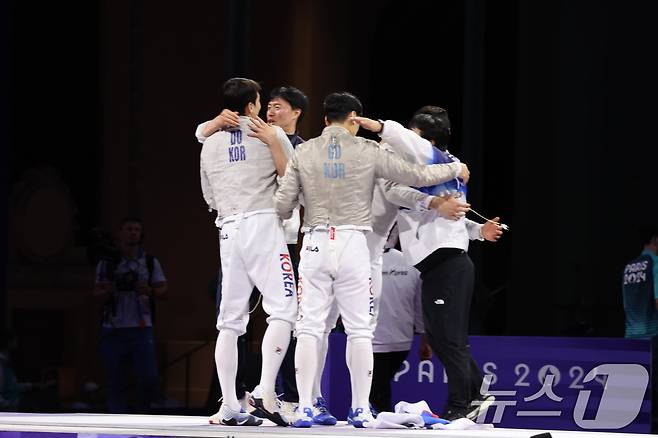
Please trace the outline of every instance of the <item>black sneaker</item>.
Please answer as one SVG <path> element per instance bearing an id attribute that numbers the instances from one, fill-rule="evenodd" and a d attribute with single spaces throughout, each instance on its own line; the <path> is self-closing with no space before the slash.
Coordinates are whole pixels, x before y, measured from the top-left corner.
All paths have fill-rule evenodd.
<path id="1" fill-rule="evenodd" d="M 249 400 L 249 404 L 260 414 L 259 417 L 268 419 L 279 426 L 286 427 L 290 425 L 289 421 L 288 421 L 282 417 L 279 411 L 280 407 L 280 402 L 274 393 L 270 394 L 264 394 L 260 387 L 258 385 L 250 395 Z"/>
<path id="2" fill-rule="evenodd" d="M 485 413 L 488 407 L 492 405 L 496 398 L 492 395 L 487 393 L 487 394 L 480 395 L 473 400 L 472 400 L 466 413 L 466 418 L 475 421 L 481 413 Z"/>
<path id="3" fill-rule="evenodd" d="M 251 413 L 252 416 L 263 419 L 267 419 L 269 418 L 258 409 L 253 406 L 252 405 L 253 410 Z"/>
<path id="4" fill-rule="evenodd" d="M 231 426 L 258 426 L 262 424 L 262 420 L 247 413 L 244 410 L 236 411 L 224 404 L 222 404 L 219 411 L 208 419 L 210 424 L 215 424 Z"/>
<path id="5" fill-rule="evenodd" d="M 452 409 L 448 409 L 441 417 L 442 418 L 449 421 L 453 421 L 462 418 L 466 418 L 466 415 L 467 411 L 463 409 L 453 408 Z"/>

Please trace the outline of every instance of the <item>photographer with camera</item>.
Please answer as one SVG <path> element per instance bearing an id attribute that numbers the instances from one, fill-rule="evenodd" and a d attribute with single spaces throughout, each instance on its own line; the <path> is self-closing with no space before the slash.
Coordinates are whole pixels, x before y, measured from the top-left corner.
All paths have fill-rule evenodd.
<path id="1" fill-rule="evenodd" d="M 105 251 L 97 265 L 94 295 L 104 299 L 101 335 L 101 353 L 107 379 L 107 405 L 110 413 L 129 413 L 127 389 L 128 385 L 126 368 L 132 366 L 136 386 L 134 411 L 143 413 L 148 412 L 152 403 L 162 398 L 159 386 L 159 377 L 153 333 L 154 307 L 155 299 L 164 297 L 167 289 L 167 283 L 159 261 L 154 257 L 146 254 L 142 246 L 143 226 L 141 219 L 130 217 L 122 220 L 119 230 L 118 248 Z"/>

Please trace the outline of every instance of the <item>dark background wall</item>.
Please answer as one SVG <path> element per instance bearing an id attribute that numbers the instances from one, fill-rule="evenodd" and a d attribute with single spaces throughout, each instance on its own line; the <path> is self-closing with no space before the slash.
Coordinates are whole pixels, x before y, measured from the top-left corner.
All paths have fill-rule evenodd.
<path id="1" fill-rule="evenodd" d="M 307 92 L 312 105 L 300 128 L 305 138 L 316 136 L 322 129 L 321 101 L 329 91 L 348 90 L 362 98 L 368 116 L 406 121 L 419 106 L 432 103 L 449 109 L 455 133 L 453 152 L 469 164 L 472 172 L 469 194 L 474 209 L 489 217 L 499 215 L 512 229 L 497 245 L 474 243 L 470 249 L 479 273 L 472 332 L 477 334 L 622 336 L 623 314 L 619 287 L 622 264 L 642 249 L 636 232 L 643 226 L 657 224 L 655 128 L 658 67 L 655 55 L 657 3 L 648 1 L 495 1 L 473 0 L 326 2 L 298 0 L 267 1 L 247 0 L 168 2 L 121 0 L 74 4 L 9 2 L 8 257 L 8 288 L 2 292 L 9 323 L 24 329 L 23 344 L 35 342 L 44 331 L 29 318 L 58 311 L 67 327 L 48 330 L 54 343 L 75 332 L 78 342 L 52 365 L 65 364 L 79 370 L 93 370 L 96 321 L 90 295 L 93 268 L 84 256 L 92 226 L 114 231 L 121 217 L 135 213 L 145 218 L 147 248 L 161 259 L 170 282 L 170 299 L 161 306 L 157 337 L 165 343 L 213 339 L 213 309 L 207 290 L 217 265 L 216 229 L 201 197 L 198 179 L 198 145 L 193 136 L 196 125 L 221 111 L 220 86 L 229 77 L 240 75 L 260 80 L 266 93 L 279 84 L 293 84 Z"/>

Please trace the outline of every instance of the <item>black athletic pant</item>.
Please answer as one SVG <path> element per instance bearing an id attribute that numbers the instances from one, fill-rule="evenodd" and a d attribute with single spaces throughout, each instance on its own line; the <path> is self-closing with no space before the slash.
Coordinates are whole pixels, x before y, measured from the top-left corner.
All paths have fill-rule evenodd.
<path id="1" fill-rule="evenodd" d="M 370 396 L 370 402 L 378 412 L 393 412 L 391 404 L 391 382 L 410 351 L 400 351 L 398 352 L 374 353 L 374 360 L 373 375 Z"/>
<path id="2" fill-rule="evenodd" d="M 474 284 L 474 266 L 468 254 L 462 250 L 450 248 L 436 250 L 430 257 L 433 263 L 421 267 L 422 291 L 422 305 L 427 339 L 433 350 L 444 366 L 448 380 L 448 397 L 443 414 L 449 410 L 465 411 L 471 401 L 479 395 L 482 378 L 478 368 L 472 357 L 468 340 L 469 316 Z"/>

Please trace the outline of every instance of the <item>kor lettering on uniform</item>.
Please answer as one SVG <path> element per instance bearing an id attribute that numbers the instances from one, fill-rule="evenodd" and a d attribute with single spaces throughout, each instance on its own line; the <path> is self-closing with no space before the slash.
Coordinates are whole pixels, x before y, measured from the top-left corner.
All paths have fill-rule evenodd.
<path id="1" fill-rule="evenodd" d="M 229 162 L 245 161 L 246 159 L 246 151 L 244 145 L 239 145 L 241 146 L 232 146 L 228 148 L 229 156 Z"/>
<path id="2" fill-rule="evenodd" d="M 328 147 L 328 162 L 323 163 L 323 174 L 326 179 L 345 179 L 345 167 L 344 163 L 340 162 L 336 162 L 333 160 L 340 160 L 342 153 L 341 146 L 334 137 Z"/>
<path id="3" fill-rule="evenodd" d="M 292 265 L 289 253 L 281 253 L 280 256 L 280 261 L 283 280 L 283 284 L 285 292 L 285 296 L 289 297 L 293 296 L 294 292 L 294 274 Z"/>

